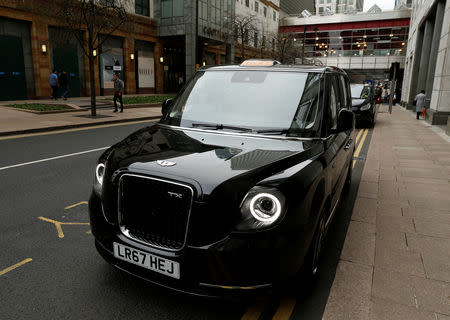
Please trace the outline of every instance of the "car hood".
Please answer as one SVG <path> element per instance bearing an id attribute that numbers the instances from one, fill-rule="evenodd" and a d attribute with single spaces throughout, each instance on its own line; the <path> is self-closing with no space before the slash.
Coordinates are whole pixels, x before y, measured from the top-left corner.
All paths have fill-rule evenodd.
<path id="1" fill-rule="evenodd" d="M 354 98 L 352 98 L 352 107 L 360 107 L 362 105 L 366 102 L 366 99 Z"/>
<path id="2" fill-rule="evenodd" d="M 220 185 L 234 188 L 240 184 L 249 184 L 254 185 L 258 182 L 296 164 L 309 159 L 323 151 L 323 144 L 321 140 L 310 140 L 278 139 L 247 135 L 227 134 L 223 131 L 214 132 L 170 127 L 158 124 L 139 130 L 108 150 L 107 171 L 113 176 L 124 171 L 185 181 L 193 182 L 202 194 L 209 194 Z"/>

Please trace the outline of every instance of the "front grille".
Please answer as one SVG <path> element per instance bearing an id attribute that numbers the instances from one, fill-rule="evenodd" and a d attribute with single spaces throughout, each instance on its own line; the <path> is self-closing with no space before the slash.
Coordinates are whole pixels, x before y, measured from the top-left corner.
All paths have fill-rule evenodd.
<path id="1" fill-rule="evenodd" d="M 193 195 L 193 189 L 189 186 L 155 178 L 129 174 L 125 174 L 120 178 L 119 189 L 119 222 L 122 232 L 128 237 L 141 242 L 157 247 L 169 250 L 178 250 L 182 249 L 185 243 Z"/>

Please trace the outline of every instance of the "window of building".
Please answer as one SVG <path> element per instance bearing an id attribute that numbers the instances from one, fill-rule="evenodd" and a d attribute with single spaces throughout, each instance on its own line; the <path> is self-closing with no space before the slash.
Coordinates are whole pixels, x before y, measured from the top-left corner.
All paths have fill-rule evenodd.
<path id="1" fill-rule="evenodd" d="M 255 12 L 259 13 L 259 4 L 256 0 L 255 3 Z"/>
<path id="2" fill-rule="evenodd" d="M 135 3 L 135 13 L 138 14 L 146 16 L 150 16 L 150 9 L 149 0 L 136 0 Z"/>
<path id="3" fill-rule="evenodd" d="M 324 7 L 319 7 L 319 14 L 323 14 L 324 10 Z"/>
<path id="4" fill-rule="evenodd" d="M 245 3 L 246 7 L 249 7 L 249 0 L 245 0 Z"/>
<path id="5" fill-rule="evenodd" d="M 258 33 L 256 32 L 254 32 L 254 47 L 258 47 Z"/>
<path id="6" fill-rule="evenodd" d="M 273 14 L 273 21 L 276 21 L 276 17 L 277 17 L 276 11 L 274 11 Z"/>
<path id="7" fill-rule="evenodd" d="M 183 0 L 161 0 L 161 17 L 164 18 L 176 17 L 183 16 Z M 137 4 L 138 0 L 136 0 Z"/>
<path id="8" fill-rule="evenodd" d="M 267 7 L 264 7 L 263 10 L 264 17 L 268 16 L 267 15 Z"/>
<path id="9" fill-rule="evenodd" d="M 319 4 L 324 4 L 324 0 L 319 0 Z"/>

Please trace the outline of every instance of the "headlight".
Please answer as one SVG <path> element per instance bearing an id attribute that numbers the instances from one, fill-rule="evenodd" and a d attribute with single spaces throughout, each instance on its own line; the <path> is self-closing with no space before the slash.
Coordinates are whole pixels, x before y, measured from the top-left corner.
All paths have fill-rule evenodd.
<path id="1" fill-rule="evenodd" d="M 262 222 L 266 222 L 270 223 L 273 222 L 279 218 L 281 211 L 281 204 L 279 199 L 273 195 L 268 193 L 259 193 L 252 198 L 250 202 L 249 209 L 254 218 Z"/>
<path id="2" fill-rule="evenodd" d="M 371 106 L 370 104 L 366 104 L 362 106 L 361 106 L 360 110 L 363 111 L 369 110 Z"/>
<path id="3" fill-rule="evenodd" d="M 242 219 L 235 229 L 240 230 L 260 229 L 272 225 L 281 218 L 285 210 L 285 198 L 281 192 L 275 189 L 264 188 L 260 187 L 255 187 L 249 191 L 242 202 L 240 209 L 241 211 Z"/>
<path id="4" fill-rule="evenodd" d="M 104 163 L 100 163 L 96 166 L 95 173 L 94 188 L 94 192 L 99 196 L 101 196 L 102 190 L 103 180 L 105 172 L 105 165 Z"/>

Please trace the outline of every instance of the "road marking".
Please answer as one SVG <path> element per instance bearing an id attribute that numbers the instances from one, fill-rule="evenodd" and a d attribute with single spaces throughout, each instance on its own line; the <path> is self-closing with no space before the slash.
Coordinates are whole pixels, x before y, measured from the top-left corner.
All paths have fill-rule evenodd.
<path id="1" fill-rule="evenodd" d="M 357 144 L 360 138 L 363 131 L 363 129 L 360 129 L 357 135 L 356 140 L 356 144 Z"/>
<path id="2" fill-rule="evenodd" d="M 53 223 L 55 226 L 57 230 L 58 236 L 60 238 L 64 238 L 64 234 L 62 229 L 62 225 L 89 225 L 89 223 L 79 222 L 61 222 L 43 217 L 38 217 L 38 219 L 48 222 Z"/>
<path id="3" fill-rule="evenodd" d="M 248 308 L 245 313 L 241 318 L 241 320 L 258 320 L 260 317 L 262 313 L 264 306 L 265 305 L 261 302 L 257 303 L 256 303 Z"/>
<path id="4" fill-rule="evenodd" d="M 52 135 L 56 134 L 72 132 L 90 130 L 94 129 L 111 127 L 129 125 L 150 122 L 155 120 L 146 120 L 129 122 L 121 123 L 109 124 L 93 126 L 78 128 L 59 130 L 44 132 L 37 133 L 23 134 L 8 136 L 0 137 L 0 140 L 5 140 L 29 137 L 47 135 Z"/>
<path id="5" fill-rule="evenodd" d="M 275 320 L 286 320 L 290 319 L 290 317 L 295 307 L 296 303 L 296 299 L 294 298 L 286 298 L 281 301 L 281 303 L 272 319 Z"/>
<path id="6" fill-rule="evenodd" d="M 0 171 L 12 168 L 14 168 L 29 165 L 44 162 L 63 158 L 70 157 L 83 154 L 99 151 L 106 149 L 110 147 L 100 147 L 102 148 L 98 148 L 90 150 L 74 153 L 43 159 L 29 162 L 17 164 L 9 166 L 4 167 L 0 167 Z"/>
<path id="7" fill-rule="evenodd" d="M 32 259 L 30 258 L 28 258 L 12 266 L 0 271 L 0 276 L 1 276 L 21 266 L 27 263 L 32 261 Z"/>
<path id="8" fill-rule="evenodd" d="M 354 168 L 356 163 L 356 159 L 353 160 L 352 168 Z"/>
<path id="9" fill-rule="evenodd" d="M 81 202 L 71 205 L 68 206 L 63 209 L 66 210 L 67 210 L 83 204 L 88 204 L 88 202 L 86 201 L 81 201 Z"/>
<path id="10" fill-rule="evenodd" d="M 363 146 L 368 133 L 368 129 L 366 129 L 365 128 L 364 133 L 360 142 L 358 145 L 357 150 L 355 152 L 354 156 L 356 159 L 359 155 L 361 151 L 362 147 Z"/>

